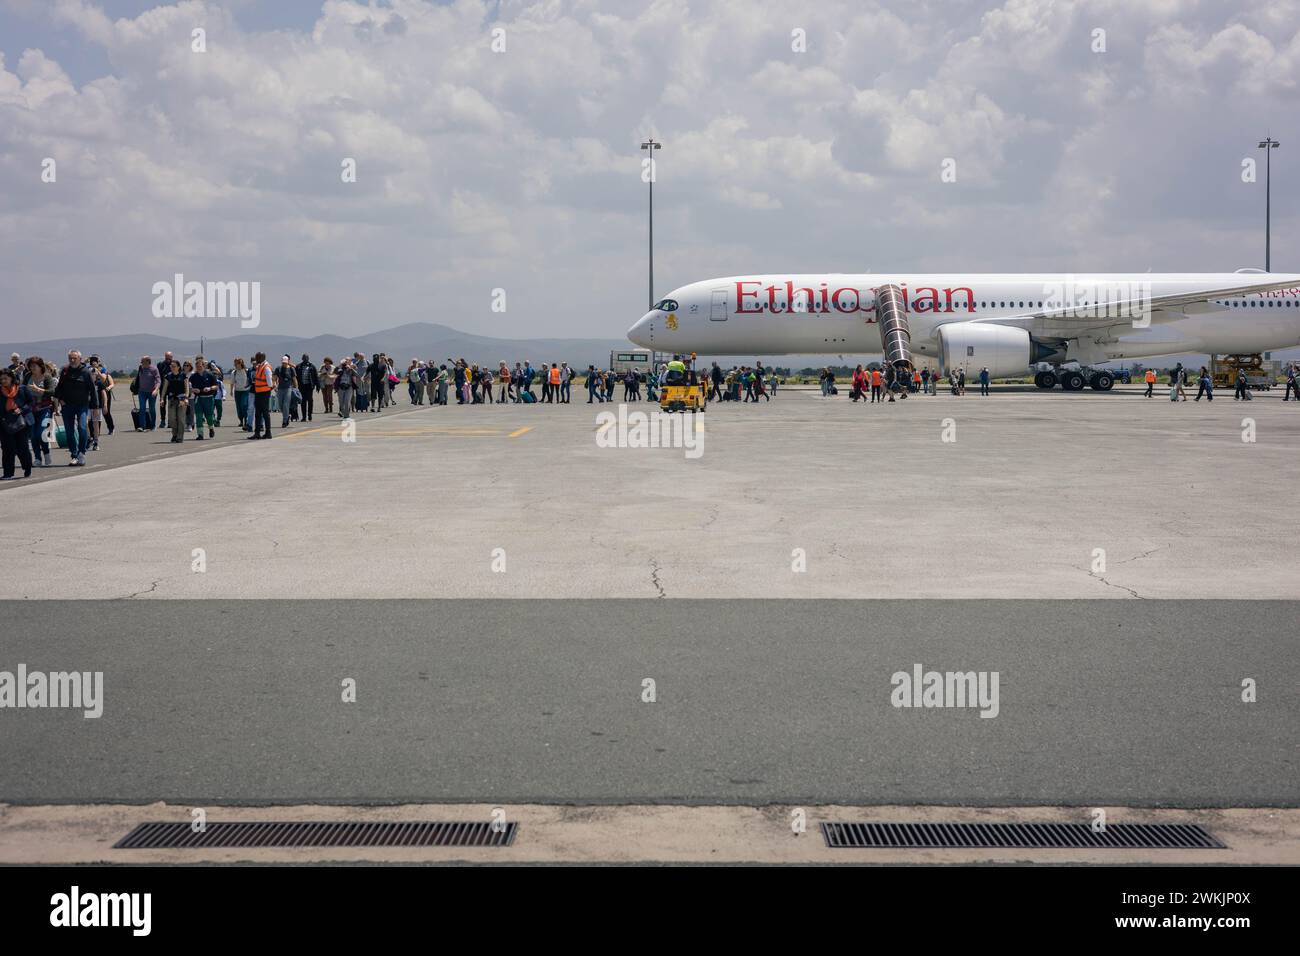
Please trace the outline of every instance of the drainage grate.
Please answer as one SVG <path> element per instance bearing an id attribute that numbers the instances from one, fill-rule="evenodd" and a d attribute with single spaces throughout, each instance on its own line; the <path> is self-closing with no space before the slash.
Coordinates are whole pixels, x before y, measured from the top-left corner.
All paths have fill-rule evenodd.
<path id="1" fill-rule="evenodd" d="M 497 831 L 490 822 L 275 822 L 208 823 L 204 831 L 195 833 L 190 823 L 153 822 L 139 825 L 115 845 L 114 849 L 173 848 L 255 848 L 330 847 L 499 847 L 512 845 L 518 824 L 513 822 L 498 824 Z"/>
<path id="2" fill-rule="evenodd" d="M 823 823 L 821 828 L 827 846 L 831 848 L 1085 848 L 1200 849 L 1227 848 L 1198 824 L 1111 824 L 1101 833 L 1093 831 L 1091 825 L 1082 823 L 991 823 L 987 824 L 903 823 Z"/>

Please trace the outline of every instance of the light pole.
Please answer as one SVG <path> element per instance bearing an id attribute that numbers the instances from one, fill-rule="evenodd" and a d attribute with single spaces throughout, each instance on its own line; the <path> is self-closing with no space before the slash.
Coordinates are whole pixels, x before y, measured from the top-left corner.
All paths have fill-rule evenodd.
<path id="1" fill-rule="evenodd" d="M 1279 141 L 1272 140 L 1271 136 L 1259 142 L 1258 148 L 1266 150 L 1266 259 L 1265 272 L 1271 272 L 1271 150 L 1280 147 Z"/>
<path id="2" fill-rule="evenodd" d="M 653 187 L 655 176 L 655 167 L 654 151 L 662 148 L 662 143 L 656 141 L 652 138 L 646 142 L 642 142 L 640 149 L 649 151 L 650 160 L 648 181 L 649 187 L 649 280 L 648 307 L 653 307 L 654 303 L 653 268 Z"/>

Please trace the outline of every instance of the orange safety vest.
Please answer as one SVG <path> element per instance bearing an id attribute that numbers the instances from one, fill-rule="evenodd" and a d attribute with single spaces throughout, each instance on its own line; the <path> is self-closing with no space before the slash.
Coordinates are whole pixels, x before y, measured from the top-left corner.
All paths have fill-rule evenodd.
<path id="1" fill-rule="evenodd" d="M 1156 375 L 1154 371 L 1148 368 L 1145 375 L 1145 381 L 1148 383 L 1154 383 L 1156 380 Z"/>
<path id="2" fill-rule="evenodd" d="M 872 386 L 880 386 L 883 382 L 883 378 L 882 373 L 878 370 L 873 370 L 871 374 Z"/>
<path id="3" fill-rule="evenodd" d="M 553 385 L 559 385 L 561 382 L 561 374 L 559 368 L 555 367 L 551 367 L 549 374 L 549 382 Z"/>
<path id="4" fill-rule="evenodd" d="M 264 393 L 272 391 L 272 371 L 269 363 L 264 362 L 255 369 L 254 380 L 254 391 L 257 393 Z"/>

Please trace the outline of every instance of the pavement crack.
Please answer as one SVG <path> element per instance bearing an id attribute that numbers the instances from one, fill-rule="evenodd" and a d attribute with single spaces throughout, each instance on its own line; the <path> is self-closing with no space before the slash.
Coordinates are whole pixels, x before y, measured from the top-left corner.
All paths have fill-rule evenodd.
<path id="1" fill-rule="evenodd" d="M 129 594 L 123 599 L 127 600 L 132 599 L 146 594 L 153 593 L 157 588 L 161 582 L 162 579 L 158 579 L 153 581 L 151 585 L 148 589 Z"/>
<path id="2" fill-rule="evenodd" d="M 659 576 L 662 569 L 658 562 L 652 559 L 651 564 L 652 571 L 651 576 L 652 583 L 658 592 L 657 598 L 666 598 L 666 593 Z"/>
<path id="3" fill-rule="evenodd" d="M 1125 560 L 1118 562 L 1116 562 L 1121 564 L 1139 560 L 1159 551 L 1168 549 L 1171 546 L 1167 544 L 1162 546 L 1155 548 Z"/>
<path id="4" fill-rule="evenodd" d="M 1126 591 L 1133 597 L 1137 599 L 1144 599 L 1142 595 L 1138 594 L 1134 589 L 1121 585 L 1113 583 L 1104 577 L 1091 571 L 1087 568 L 1073 565 L 1076 569 L 1088 574 L 1091 577 L 1110 587 Z"/>

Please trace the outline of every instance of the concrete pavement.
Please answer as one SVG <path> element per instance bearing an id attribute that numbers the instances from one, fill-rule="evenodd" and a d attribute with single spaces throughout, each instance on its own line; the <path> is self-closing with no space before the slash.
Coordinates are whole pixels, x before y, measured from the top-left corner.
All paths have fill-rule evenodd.
<path id="1" fill-rule="evenodd" d="M 0 499 L 15 558 L 0 584 L 0 598 L 568 597 L 1009 598 L 1300 598 L 1300 563 L 1291 528 L 1300 409 L 1268 394 L 1248 405 L 1179 403 L 1124 394 L 1007 392 L 989 398 L 938 396 L 873 407 L 785 389 L 762 407 L 713 404 L 702 418 L 703 455 L 692 461 L 681 449 L 597 447 L 595 405 L 418 408 L 379 418 L 361 417 L 351 443 L 335 422 L 266 442 L 228 442 L 198 455 L 184 453 L 7 489 Z M 89 554 L 74 543 L 92 533 L 97 540 L 121 543 L 108 554 Z M 199 548 L 206 571 L 193 572 Z"/>

